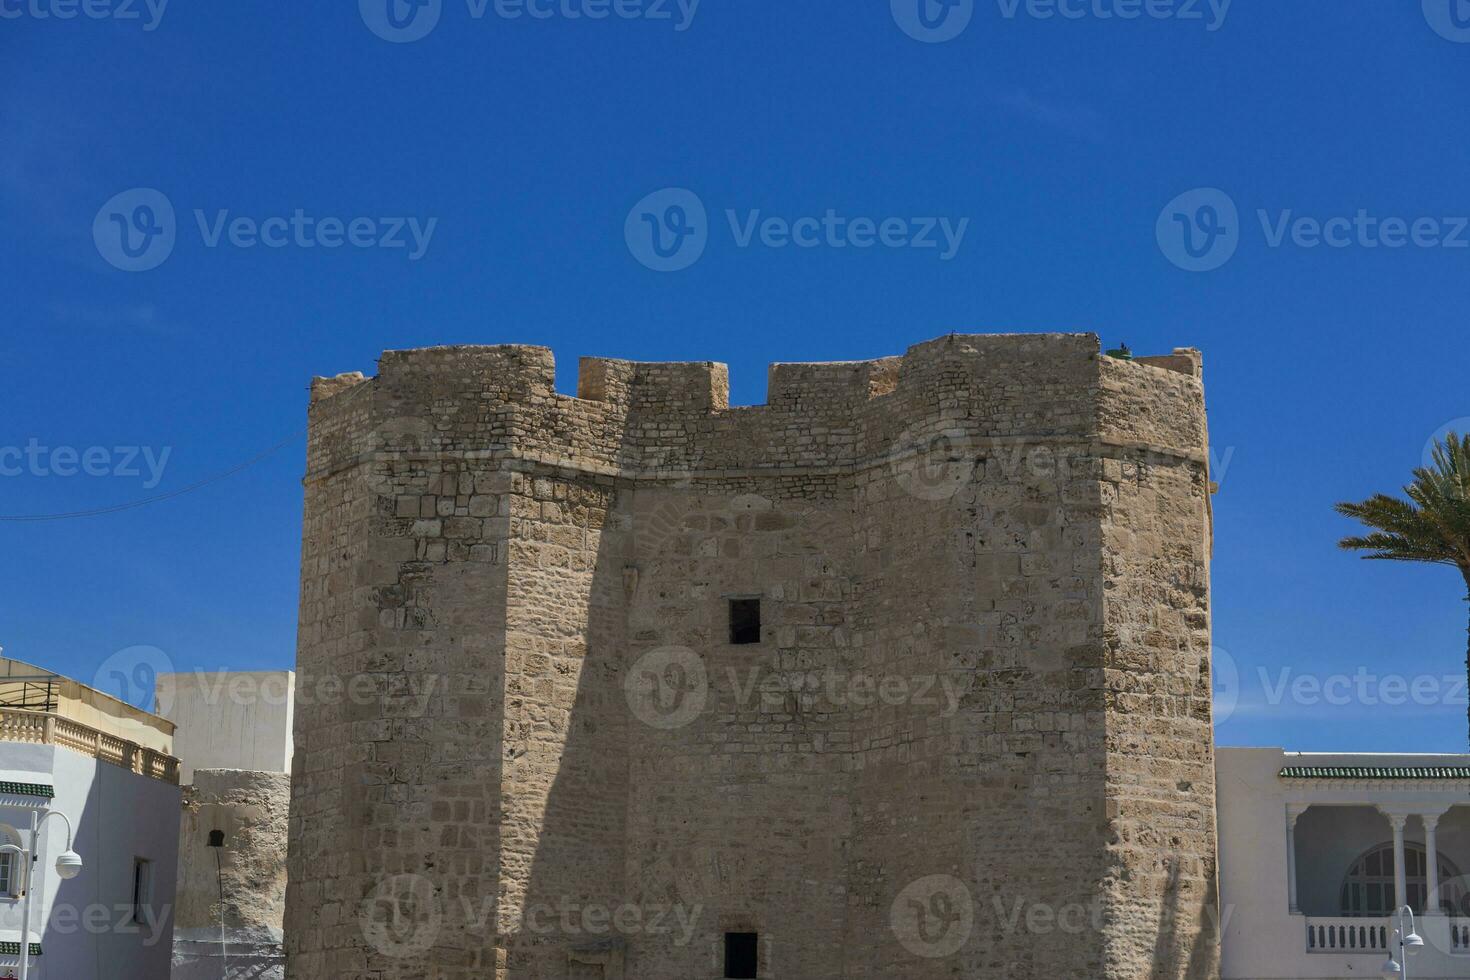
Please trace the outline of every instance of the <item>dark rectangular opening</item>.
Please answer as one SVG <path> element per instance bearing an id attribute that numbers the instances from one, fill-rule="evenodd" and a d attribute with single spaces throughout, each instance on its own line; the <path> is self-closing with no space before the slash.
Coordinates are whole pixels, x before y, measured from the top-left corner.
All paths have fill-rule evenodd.
<path id="1" fill-rule="evenodd" d="M 761 611 L 759 598 L 749 599 L 730 599 L 730 644 L 755 644 L 761 641 Z"/>
<path id="2" fill-rule="evenodd" d="M 133 922 L 138 923 L 145 923 L 147 907 L 151 904 L 151 863 L 148 859 L 135 858 L 133 890 Z"/>
<path id="3" fill-rule="evenodd" d="M 758 976 L 758 933 L 725 933 L 725 977 L 740 980 L 755 980 Z"/>

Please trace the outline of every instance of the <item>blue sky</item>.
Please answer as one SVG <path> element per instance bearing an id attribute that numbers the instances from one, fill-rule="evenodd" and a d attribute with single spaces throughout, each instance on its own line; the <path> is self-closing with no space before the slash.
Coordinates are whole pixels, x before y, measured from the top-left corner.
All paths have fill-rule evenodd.
<path id="1" fill-rule="evenodd" d="M 93 18 L 63 0 L 0 0 L 0 278 L 5 296 L 3 446 L 75 449 L 0 477 L 0 515 L 86 511 L 185 488 L 286 444 L 234 476 L 153 505 L 98 517 L 0 525 L 0 641 L 7 653 L 89 680 L 134 647 L 154 647 L 178 669 L 287 667 L 294 659 L 306 391 L 310 376 L 373 368 L 380 350 L 432 344 L 526 342 L 554 347 L 569 391 L 580 354 L 729 362 L 736 402 L 762 402 L 767 362 L 877 357 L 952 330 L 1090 330 L 1144 352 L 1202 348 L 1217 459 L 1214 640 L 1239 677 L 1220 741 L 1319 750 L 1463 751 L 1465 655 L 1465 589 L 1454 571 L 1368 564 L 1334 550 L 1347 526 L 1330 503 L 1400 486 L 1437 429 L 1470 413 L 1464 382 L 1470 151 L 1470 42 L 1448 1 L 1217 3 L 1071 0 L 1063 6 L 980 0 L 918 20 L 916 0 L 768 3 L 542 0 L 535 18 L 516 0 L 442 0 L 431 31 L 404 44 L 374 2 L 181 4 L 90 0 Z M 678 272 L 653 271 L 625 233 L 640 200 L 679 187 L 708 211 L 702 253 Z M 844 230 L 788 246 L 767 219 L 823 218 L 832 211 Z M 940 218 L 962 231 L 955 248 L 914 246 Z M 435 10 L 398 7 L 399 35 L 422 32 Z M 861 218 L 891 224 L 890 245 L 863 241 Z M 674 199 L 656 197 L 648 211 L 674 236 Z M 120 251 L 119 219 L 147 250 L 139 261 Z M 173 241 L 149 233 L 164 226 L 159 197 L 175 212 Z M 1327 225 L 1335 245 L 1321 244 L 1304 217 Z M 1399 699 L 1393 676 L 1419 687 Z"/>

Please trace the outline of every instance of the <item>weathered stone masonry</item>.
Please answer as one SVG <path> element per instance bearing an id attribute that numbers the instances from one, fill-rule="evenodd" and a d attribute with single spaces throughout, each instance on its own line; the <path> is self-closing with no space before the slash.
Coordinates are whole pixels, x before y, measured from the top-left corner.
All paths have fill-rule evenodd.
<path id="1" fill-rule="evenodd" d="M 290 977 L 695 980 L 722 977 L 725 932 L 759 932 L 760 977 L 793 980 L 1199 978 L 1217 975 L 1208 595 L 1209 481 L 1200 358 L 1193 350 L 1131 363 L 1101 356 L 1093 335 L 953 335 L 876 362 L 773 365 L 767 405 L 730 408 L 724 366 L 582 360 L 576 399 L 555 393 L 552 353 L 526 345 L 385 352 L 376 379 L 347 375 L 314 382 L 306 494 L 286 942 Z M 958 948 L 894 927 L 905 890 L 930 878 L 954 883 L 973 903 Z M 647 682 L 662 708 L 697 690 L 707 701 L 681 724 L 652 723 L 631 693 Z M 760 643 L 730 644 L 729 598 L 761 599 Z M 651 651 L 691 651 L 706 678 L 641 671 Z M 853 696 L 852 678 L 893 681 L 898 696 Z"/>

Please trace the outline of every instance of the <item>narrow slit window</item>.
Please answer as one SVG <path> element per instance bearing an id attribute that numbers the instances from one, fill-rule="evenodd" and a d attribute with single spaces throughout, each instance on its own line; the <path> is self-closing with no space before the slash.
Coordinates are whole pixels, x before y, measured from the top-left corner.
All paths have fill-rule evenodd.
<path id="1" fill-rule="evenodd" d="M 725 977 L 737 980 L 755 980 L 758 976 L 758 933 L 735 933 L 725 934 Z"/>
<path id="2" fill-rule="evenodd" d="M 739 645 L 760 643 L 761 638 L 761 604 L 759 598 L 742 598 L 729 600 L 730 643 Z"/>
<path id="3" fill-rule="evenodd" d="M 151 860 L 136 857 L 134 869 L 133 894 L 133 920 L 138 923 L 147 923 L 147 910 L 151 902 L 152 874 Z"/>

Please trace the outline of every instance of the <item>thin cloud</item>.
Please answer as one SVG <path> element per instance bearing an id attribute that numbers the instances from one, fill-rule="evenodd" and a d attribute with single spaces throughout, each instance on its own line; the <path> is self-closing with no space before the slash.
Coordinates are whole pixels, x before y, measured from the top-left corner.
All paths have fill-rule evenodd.
<path id="1" fill-rule="evenodd" d="M 48 304 L 48 311 L 57 325 L 69 327 L 115 331 L 138 331 L 178 338 L 182 338 L 186 333 L 160 317 L 155 306 L 151 303 L 110 305 L 99 305 L 66 302 Z"/>
<path id="2" fill-rule="evenodd" d="M 992 100 L 996 106 L 1012 114 L 1071 137 L 1097 143 L 1104 142 L 1106 135 L 1106 119 L 1100 112 L 1074 102 L 1064 103 L 1037 96 L 1028 91 L 1019 89 L 993 96 Z"/>

